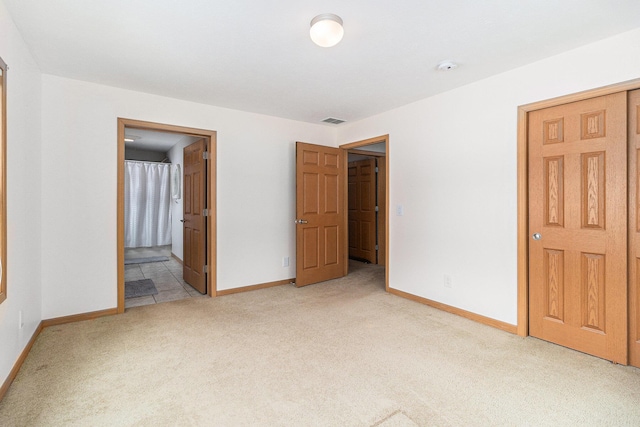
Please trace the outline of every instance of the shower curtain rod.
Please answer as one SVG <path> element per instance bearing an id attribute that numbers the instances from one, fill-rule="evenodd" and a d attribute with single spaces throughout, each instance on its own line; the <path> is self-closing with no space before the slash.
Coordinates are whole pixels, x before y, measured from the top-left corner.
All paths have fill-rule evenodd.
<path id="1" fill-rule="evenodd" d="M 147 161 L 129 160 L 125 159 L 125 162 L 133 162 L 140 163 L 159 164 L 165 164 L 170 165 L 173 163 L 167 162 L 166 163 L 163 161 Z"/>

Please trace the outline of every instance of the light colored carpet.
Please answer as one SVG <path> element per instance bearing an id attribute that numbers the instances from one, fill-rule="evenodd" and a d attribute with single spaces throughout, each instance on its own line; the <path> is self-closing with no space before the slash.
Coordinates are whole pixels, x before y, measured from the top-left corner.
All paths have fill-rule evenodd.
<path id="1" fill-rule="evenodd" d="M 300 289 L 284 286 L 212 299 L 200 298 L 129 309 L 123 315 L 47 328 L 42 333 L 0 407 L 0 426 L 241 426 L 245 425 L 292 426 L 607 426 L 640 426 L 640 369 L 618 365 L 531 338 L 525 339 L 385 293 L 381 268 L 359 265 L 349 277 Z"/>

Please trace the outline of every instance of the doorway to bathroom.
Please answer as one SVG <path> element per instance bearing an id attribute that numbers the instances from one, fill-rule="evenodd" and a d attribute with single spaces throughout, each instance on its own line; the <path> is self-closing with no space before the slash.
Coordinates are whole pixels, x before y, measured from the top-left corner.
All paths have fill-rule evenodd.
<path id="1" fill-rule="evenodd" d="M 126 308 L 206 295 L 215 296 L 215 207 L 215 132 L 204 130 L 125 119 L 118 119 L 118 311 L 122 312 Z"/>

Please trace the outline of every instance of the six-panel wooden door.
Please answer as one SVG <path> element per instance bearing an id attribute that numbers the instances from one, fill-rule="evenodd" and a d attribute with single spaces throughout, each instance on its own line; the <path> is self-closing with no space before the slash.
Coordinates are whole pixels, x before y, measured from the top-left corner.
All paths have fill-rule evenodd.
<path id="1" fill-rule="evenodd" d="M 370 158 L 348 163 L 348 206 L 349 256 L 356 259 L 367 261 L 374 264 L 377 262 L 376 239 L 376 158 Z"/>
<path id="2" fill-rule="evenodd" d="M 623 92 L 536 111 L 529 112 L 529 313 L 530 335 L 623 364 L 627 362 L 627 93 Z"/>
<path id="3" fill-rule="evenodd" d="M 344 276 L 347 272 L 347 258 L 344 251 L 346 240 L 346 213 L 344 208 L 345 176 L 345 163 L 340 149 L 298 142 L 296 148 L 296 286 L 303 286 Z"/>
<path id="4" fill-rule="evenodd" d="M 206 293 L 206 274 L 204 270 L 206 262 L 206 218 L 203 212 L 206 207 L 206 160 L 203 155 L 207 150 L 206 140 L 201 139 L 184 148 L 183 152 L 184 158 L 183 195 L 184 199 L 183 214 L 183 279 L 202 294 Z"/>

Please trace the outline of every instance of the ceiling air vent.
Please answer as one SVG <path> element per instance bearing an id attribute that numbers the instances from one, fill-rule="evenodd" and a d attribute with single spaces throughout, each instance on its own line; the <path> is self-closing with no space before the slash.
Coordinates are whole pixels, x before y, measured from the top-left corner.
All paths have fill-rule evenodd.
<path id="1" fill-rule="evenodd" d="M 323 120 L 322 121 L 322 122 L 334 124 L 340 124 L 345 122 L 345 120 L 334 118 L 333 118 L 330 117 Z"/>

